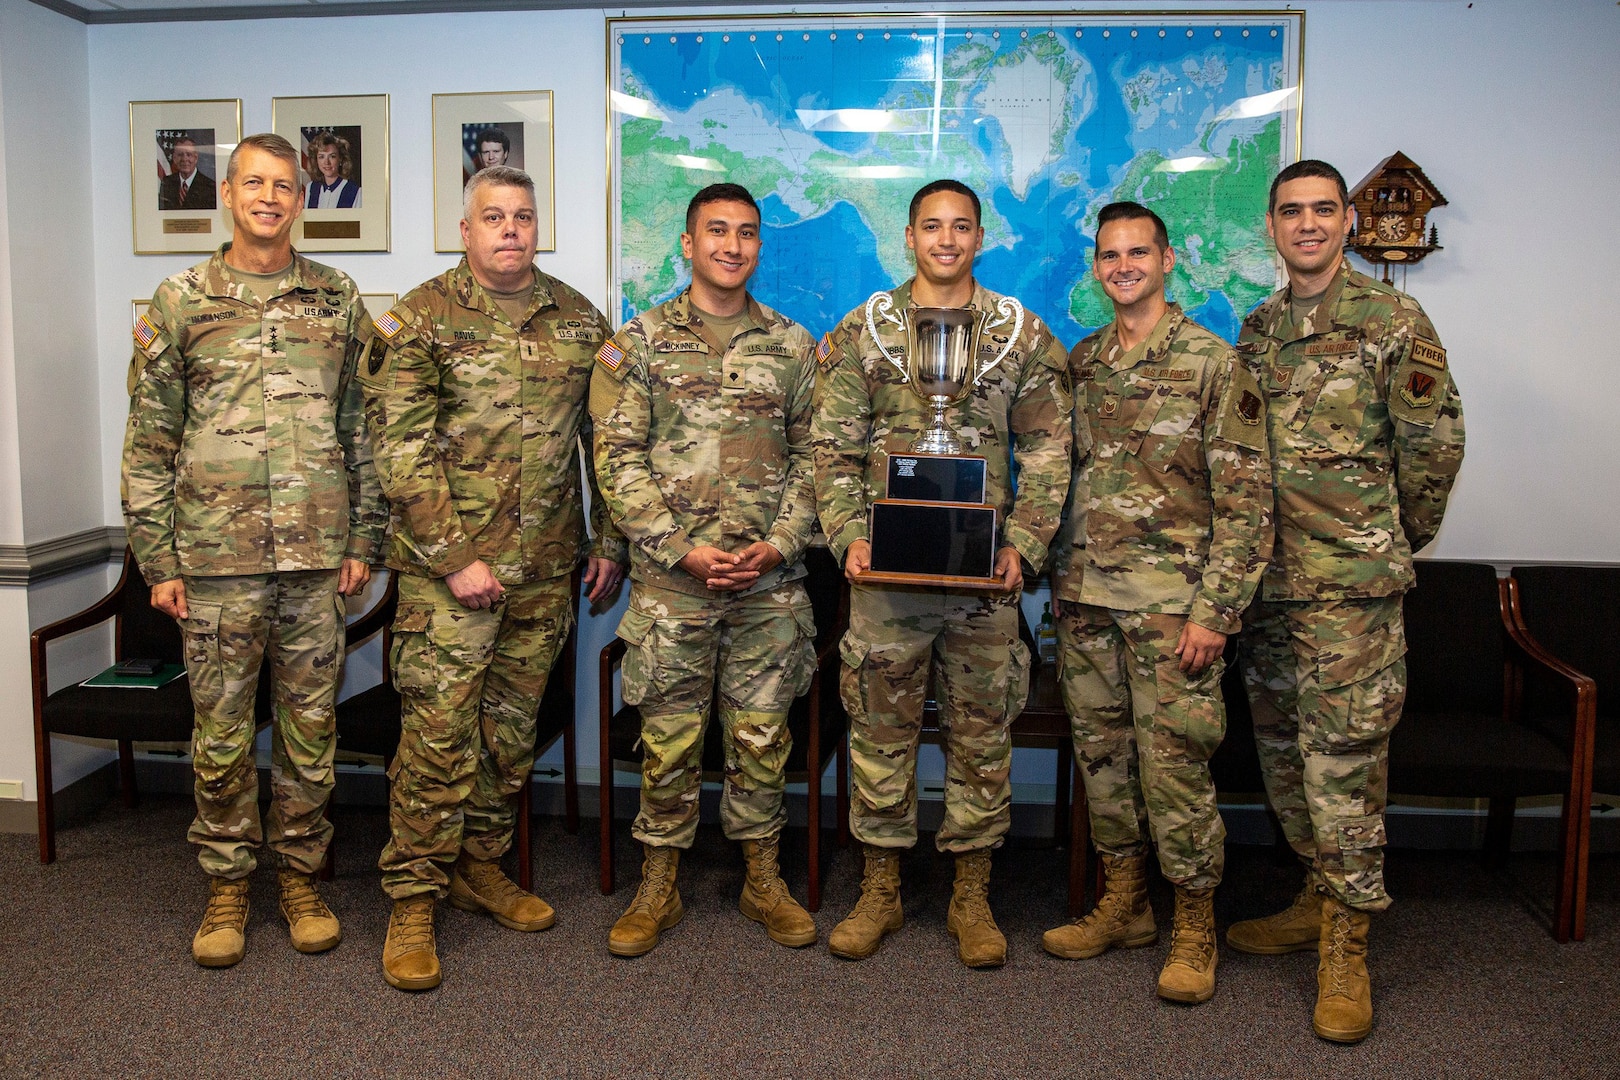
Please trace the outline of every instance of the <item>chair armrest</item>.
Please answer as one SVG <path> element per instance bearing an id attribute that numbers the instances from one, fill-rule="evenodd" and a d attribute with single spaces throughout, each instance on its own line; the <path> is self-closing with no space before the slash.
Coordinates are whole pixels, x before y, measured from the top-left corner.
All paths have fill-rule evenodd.
<path id="1" fill-rule="evenodd" d="M 1529 629 L 1522 612 L 1517 580 L 1510 576 L 1498 580 L 1501 618 L 1507 639 L 1515 652 L 1551 676 L 1559 684 L 1570 690 L 1573 700 L 1571 723 L 1571 783 L 1566 805 L 1589 806 L 1592 793 L 1596 722 L 1596 681 L 1554 655 L 1536 639 Z M 1512 695 L 1505 695 L 1505 702 L 1511 706 L 1521 706 Z"/>
<path id="2" fill-rule="evenodd" d="M 397 572 L 390 572 L 390 580 L 382 595 L 374 605 L 345 627 L 345 652 L 351 652 L 380 632 L 388 628 L 392 622 L 397 605 L 398 581 Z"/>

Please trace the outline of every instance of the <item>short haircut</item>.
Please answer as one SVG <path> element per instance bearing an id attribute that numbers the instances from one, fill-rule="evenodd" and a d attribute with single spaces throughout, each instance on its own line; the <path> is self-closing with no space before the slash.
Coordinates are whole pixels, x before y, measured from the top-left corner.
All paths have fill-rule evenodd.
<path id="1" fill-rule="evenodd" d="M 252 148 L 268 154 L 290 164 L 301 191 L 305 186 L 305 175 L 300 165 L 298 151 L 283 137 L 273 133 L 260 133 L 248 136 L 240 141 L 229 157 L 226 178 L 228 182 L 234 182 L 237 174 L 239 157 L 245 149 Z"/>
<path id="2" fill-rule="evenodd" d="M 1114 221 L 1137 220 L 1150 220 L 1154 227 L 1154 240 L 1162 252 L 1170 247 L 1167 229 L 1163 221 L 1157 213 L 1138 203 L 1130 201 L 1121 201 L 1108 204 L 1098 214 L 1097 237 L 1100 242 L 1101 231 L 1104 225 Z"/>
<path id="3" fill-rule="evenodd" d="M 469 180 L 464 190 L 463 211 L 463 220 L 471 221 L 473 202 L 476 193 L 486 187 L 498 186 L 517 187 L 524 189 L 533 201 L 535 197 L 535 184 L 527 172 L 506 166 L 492 166 L 481 170 Z"/>
<path id="4" fill-rule="evenodd" d="M 981 205 L 980 198 L 972 188 L 954 179 L 939 179 L 926 184 L 915 193 L 910 204 L 907 223 L 915 224 L 922 202 L 931 195 L 942 192 L 952 192 L 967 197 L 972 204 L 975 223 L 981 224 Z"/>
<path id="5" fill-rule="evenodd" d="M 490 142 L 498 143 L 504 151 L 510 152 L 510 137 L 504 130 L 498 127 L 491 127 L 479 132 L 477 143 L 481 150 L 483 143 Z"/>
<path id="6" fill-rule="evenodd" d="M 1315 159 L 1303 159 L 1284 168 L 1273 181 L 1270 190 L 1268 202 L 1268 213 L 1275 210 L 1278 190 L 1283 183 L 1302 178 L 1320 178 L 1332 180 L 1337 188 L 1342 207 L 1348 209 L 1350 204 L 1347 185 L 1342 174 L 1331 164 Z"/>
<path id="7" fill-rule="evenodd" d="M 741 185 L 733 183 L 718 183 L 706 187 L 697 192 L 690 201 L 686 213 L 686 232 L 690 235 L 695 234 L 699 211 L 702 206 L 712 203 L 724 201 L 733 201 L 749 205 L 754 211 L 757 220 L 761 218 L 758 204 L 748 189 Z"/>
<path id="8" fill-rule="evenodd" d="M 338 173 L 341 178 L 346 180 L 350 178 L 352 171 L 352 158 L 349 141 L 329 130 L 321 132 L 309 141 L 309 147 L 312 159 L 319 150 L 328 147 L 334 147 L 338 152 Z"/>

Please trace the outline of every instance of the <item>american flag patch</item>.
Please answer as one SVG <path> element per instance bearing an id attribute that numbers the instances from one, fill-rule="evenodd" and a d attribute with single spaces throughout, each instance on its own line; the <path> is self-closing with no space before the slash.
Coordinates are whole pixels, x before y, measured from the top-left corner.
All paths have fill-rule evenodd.
<path id="1" fill-rule="evenodd" d="M 625 358 L 624 352 L 611 340 L 602 345 L 596 356 L 597 361 L 610 371 L 616 372 Z"/>
<path id="2" fill-rule="evenodd" d="M 831 338 L 831 333 L 823 335 L 816 348 L 816 357 L 819 362 L 825 362 L 832 349 Z"/>
<path id="3" fill-rule="evenodd" d="M 135 342 L 143 349 L 149 348 L 158 335 L 157 327 L 143 313 L 134 324 L 133 333 Z"/>
<path id="4" fill-rule="evenodd" d="M 390 339 L 403 329 L 403 325 L 391 310 L 374 320 L 374 326 L 377 332 Z"/>

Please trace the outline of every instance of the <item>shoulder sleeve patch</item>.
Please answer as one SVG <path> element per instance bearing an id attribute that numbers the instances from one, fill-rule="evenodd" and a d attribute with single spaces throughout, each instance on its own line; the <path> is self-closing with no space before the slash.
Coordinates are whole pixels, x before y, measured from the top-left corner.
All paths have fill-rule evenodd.
<path id="1" fill-rule="evenodd" d="M 374 328 L 377 334 L 391 342 L 404 330 L 408 323 L 410 317 L 408 312 L 396 306 L 374 320 Z"/>
<path id="2" fill-rule="evenodd" d="M 1395 419 L 1426 428 L 1436 425 L 1447 391 L 1448 377 L 1445 372 L 1445 353 L 1437 344 L 1420 337 L 1412 337 L 1404 355 L 1396 366 L 1389 385 L 1388 406 L 1390 414 Z"/>
<path id="3" fill-rule="evenodd" d="M 835 336 L 836 331 L 829 331 L 820 338 L 815 350 L 815 356 L 818 366 L 825 370 L 830 368 L 836 364 L 839 344 Z"/>
<path id="4" fill-rule="evenodd" d="M 359 364 L 359 375 L 361 383 L 372 386 L 386 386 L 390 383 L 391 367 L 391 354 L 388 340 L 380 334 L 372 337 Z"/>
<path id="5" fill-rule="evenodd" d="M 1258 452 L 1266 452 L 1266 410 L 1265 399 L 1255 375 L 1247 364 L 1234 357 L 1229 365 L 1230 377 L 1220 407 L 1213 434 L 1218 439 Z"/>
<path id="6" fill-rule="evenodd" d="M 171 343 L 159 324 L 151 318 L 149 313 L 143 313 L 135 322 L 132 333 L 135 347 L 127 377 L 127 390 L 130 395 L 134 394 L 141 375 L 151 361 L 155 360 L 169 348 Z"/>
<path id="7" fill-rule="evenodd" d="M 1414 363 L 1421 364 L 1442 371 L 1446 369 L 1446 352 L 1439 344 L 1422 337 L 1414 337 L 1411 344 L 1411 358 Z"/>
<path id="8" fill-rule="evenodd" d="M 610 339 L 603 344 L 598 351 L 595 358 L 598 364 L 610 373 L 617 377 L 621 377 L 620 372 L 625 363 L 626 355 L 623 349 L 614 340 Z"/>

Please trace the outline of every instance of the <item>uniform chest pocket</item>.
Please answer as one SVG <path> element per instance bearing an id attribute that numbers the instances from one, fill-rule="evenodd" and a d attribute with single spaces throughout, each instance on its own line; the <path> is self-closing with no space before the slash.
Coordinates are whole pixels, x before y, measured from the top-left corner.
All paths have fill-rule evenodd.
<path id="1" fill-rule="evenodd" d="M 1149 467 L 1161 473 L 1167 471 L 1197 426 L 1200 410 L 1198 400 L 1170 385 L 1162 385 L 1155 396 L 1158 403 L 1149 417 L 1146 409 L 1136 425 L 1142 431 L 1136 452 L 1139 459 Z"/>
<path id="2" fill-rule="evenodd" d="M 1363 430 L 1368 409 L 1376 400 L 1375 388 L 1369 373 L 1369 362 L 1364 356 L 1365 347 L 1359 345 L 1345 351 L 1319 357 L 1317 369 L 1304 392 L 1298 417 L 1304 418 L 1301 430 L 1309 440 L 1336 454 L 1352 454 L 1364 445 Z"/>

